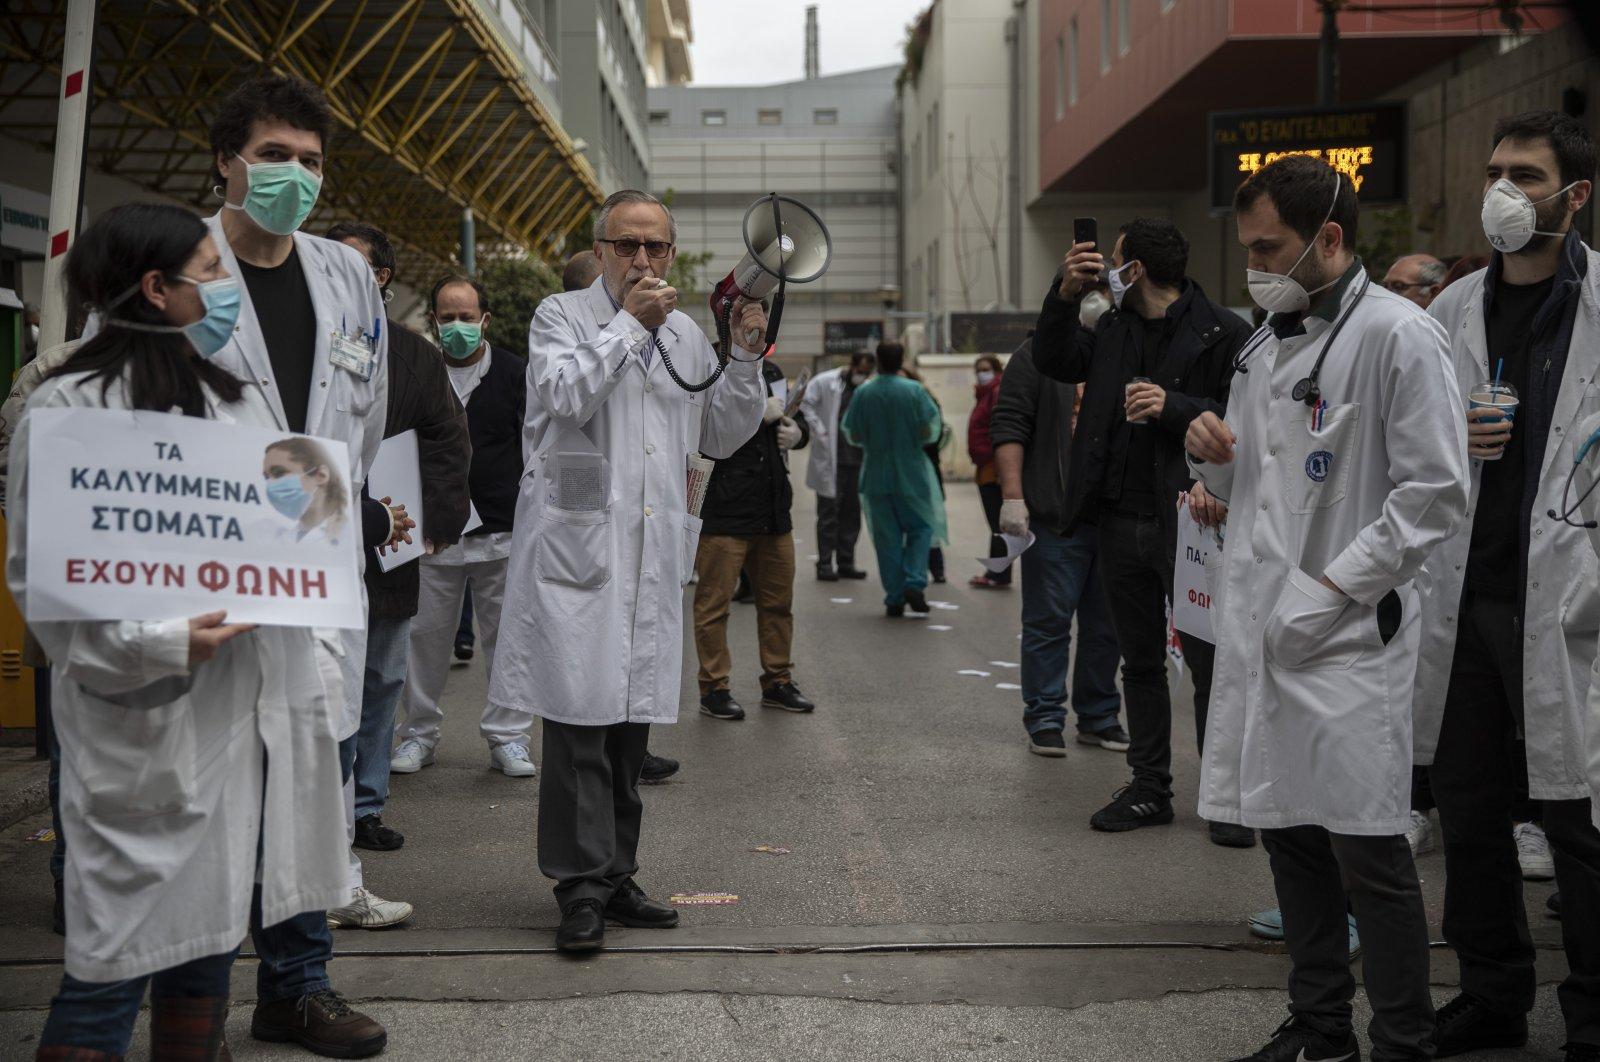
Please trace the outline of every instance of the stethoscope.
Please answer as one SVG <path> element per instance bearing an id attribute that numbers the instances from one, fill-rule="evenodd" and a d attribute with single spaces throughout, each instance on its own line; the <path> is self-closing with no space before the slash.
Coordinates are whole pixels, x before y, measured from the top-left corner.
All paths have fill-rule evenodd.
<path id="1" fill-rule="evenodd" d="M 1561 497 L 1562 510 L 1558 513 L 1555 509 L 1546 510 L 1548 517 L 1574 527 L 1589 530 L 1596 529 L 1600 524 L 1592 520 L 1577 521 L 1572 518 L 1579 514 L 1583 505 L 1600 485 L 1600 474 L 1593 478 L 1589 485 L 1575 501 L 1569 501 L 1577 474 L 1590 451 L 1600 444 L 1600 428 L 1597 428 L 1576 450 L 1572 465 L 1565 480 Z M 1581 398 L 1571 424 L 1575 425 L 1583 407 L 1583 402 Z M 1592 381 L 1584 395 L 1595 388 L 1596 381 Z"/>
<path id="2" fill-rule="evenodd" d="M 1294 385 L 1291 391 L 1292 398 L 1311 407 L 1316 407 L 1322 396 L 1319 381 L 1321 369 L 1332 344 L 1350 318 L 1357 305 L 1367 292 L 1371 282 L 1371 276 L 1364 273 L 1361 285 L 1354 297 L 1337 318 L 1322 346 L 1309 374 Z M 1239 373 L 1248 373 L 1247 362 L 1251 353 L 1265 342 L 1273 333 L 1269 324 L 1264 325 L 1233 360 L 1233 369 Z"/>

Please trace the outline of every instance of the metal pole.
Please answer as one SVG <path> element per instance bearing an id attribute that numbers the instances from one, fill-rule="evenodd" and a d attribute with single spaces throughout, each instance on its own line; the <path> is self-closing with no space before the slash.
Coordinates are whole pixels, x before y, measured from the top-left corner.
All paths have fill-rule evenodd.
<path id="1" fill-rule="evenodd" d="M 1320 0 L 1322 11 L 1318 82 L 1319 105 L 1332 106 L 1338 102 L 1339 88 L 1338 44 L 1339 40 L 1337 21 L 1338 0 Z"/>
<path id="2" fill-rule="evenodd" d="M 472 207 L 465 207 L 462 212 L 460 227 L 460 255 L 462 270 L 466 276 L 471 277 L 476 274 L 475 251 L 475 219 Z"/>
<path id="3" fill-rule="evenodd" d="M 1022 259 L 1021 232 L 1023 151 L 1022 130 L 1024 106 L 1022 87 L 1024 81 L 1023 24 L 1026 17 L 1024 0 L 1014 0 L 1012 14 L 1005 25 L 1005 38 L 1009 46 L 1011 68 L 1009 90 L 1009 157 L 1007 170 L 1008 202 L 1007 216 L 1008 272 L 1005 302 L 1011 307 L 1021 306 L 1021 267 Z"/>
<path id="4" fill-rule="evenodd" d="M 67 9 L 60 96 L 48 220 L 49 241 L 44 276 L 38 349 L 42 352 L 65 341 L 69 314 L 63 282 L 65 256 L 75 239 L 82 214 L 82 192 L 85 146 L 91 97 L 90 71 L 96 8 L 95 0 L 69 0 Z"/>

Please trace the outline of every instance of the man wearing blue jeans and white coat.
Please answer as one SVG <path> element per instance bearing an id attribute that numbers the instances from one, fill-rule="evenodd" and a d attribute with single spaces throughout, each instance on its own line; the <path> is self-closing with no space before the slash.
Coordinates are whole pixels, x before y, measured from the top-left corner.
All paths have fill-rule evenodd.
<path id="1" fill-rule="evenodd" d="M 1430 552 L 1459 528 L 1467 508 L 1466 434 L 1444 331 L 1412 303 L 1374 284 L 1352 252 L 1359 207 L 1348 180 L 1317 159 L 1289 155 L 1241 183 L 1234 199 L 1239 240 L 1248 252 L 1250 292 L 1271 315 L 1240 353 L 1224 419 L 1208 411 L 1191 423 L 1185 442 L 1192 466 L 1209 493 L 1230 506 L 1214 617 L 1219 637 L 1201 780 L 1201 817 L 1259 828 L 1269 856 L 1291 959 L 1289 1018 L 1247 1062 L 1340 1062 L 1360 1056 L 1352 1023 L 1347 904 L 1361 933 L 1374 1062 L 1433 1058 L 1434 1014 L 1429 988 L 1428 928 L 1417 875 L 1405 837 L 1410 807 L 1412 697 L 1421 627 L 1416 577 Z"/>
<path id="2" fill-rule="evenodd" d="M 648 898 L 634 880 L 642 815 L 638 784 L 651 724 L 676 722 L 682 677 L 684 593 L 697 551 L 700 521 L 688 512 L 686 473 L 690 457 L 728 458 L 756 432 L 767 398 L 760 365 L 766 320 L 760 304 L 736 302 L 730 319 L 733 347 L 722 378 L 694 393 L 674 382 L 669 369 L 698 384 L 718 368 L 718 355 L 664 280 L 675 255 L 676 225 L 666 207 L 646 192 L 623 189 L 603 202 L 594 227 L 602 274 L 589 289 L 546 297 L 530 325 L 524 445 L 528 458 L 517 501 L 506 596 L 489 696 L 491 706 L 532 712 L 544 718 L 537 857 L 541 871 L 553 880 L 563 919 L 555 943 L 566 952 L 601 948 L 606 919 L 650 929 L 677 925 L 677 910 Z"/>

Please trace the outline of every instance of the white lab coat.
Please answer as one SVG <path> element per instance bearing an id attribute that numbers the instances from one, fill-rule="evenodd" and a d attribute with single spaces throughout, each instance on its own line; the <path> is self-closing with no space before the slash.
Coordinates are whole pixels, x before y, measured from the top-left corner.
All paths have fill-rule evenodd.
<path id="1" fill-rule="evenodd" d="M 1314 824 L 1345 835 L 1402 834 L 1408 822 L 1411 755 L 1411 699 L 1420 629 L 1417 596 L 1411 581 L 1433 547 L 1457 529 L 1468 499 L 1464 424 L 1454 401 L 1443 401 L 1452 380 L 1443 330 L 1411 303 L 1371 283 L 1324 361 L 1319 385 L 1329 404 L 1320 430 L 1312 431 L 1309 407 L 1290 396 L 1296 382 L 1307 376 L 1331 324 L 1309 317 L 1305 334 L 1280 340 L 1270 334 L 1249 356 L 1247 372 L 1233 379 L 1226 419 L 1238 439 L 1236 460 L 1226 465 L 1191 463 L 1210 491 L 1231 503 L 1218 598 L 1213 614 L 1219 639 L 1198 807 L 1203 818 L 1268 829 Z M 1380 637 L 1375 605 L 1393 589 L 1400 599 L 1402 622 L 1386 646 Z M 1345 307 L 1361 288 L 1359 276 L 1342 293 Z M 1344 590 L 1340 595 L 1317 582 L 1324 574 Z"/>
<path id="2" fill-rule="evenodd" d="M 1586 733 L 1586 776 L 1588 781 L 1592 823 L 1600 830 L 1600 652 L 1591 663 L 1583 715 Z M 1576 522 L 1588 522 L 1590 526 L 1585 528 L 1593 554 L 1600 558 L 1600 490 L 1595 490 L 1581 503 L 1579 515 L 1571 517 Z M 1590 449 L 1575 476 L 1568 502 L 1575 502 L 1600 476 L 1600 440 Z M 1585 441 L 1600 432 L 1600 411 L 1585 418 L 1575 433 L 1571 444 L 1581 448 Z M 1562 475 L 1573 470 L 1569 463 Z M 1557 508 L 1558 513 L 1565 511 L 1566 505 Z"/>
<path id="3" fill-rule="evenodd" d="M 840 406 L 850 367 L 846 365 L 817 374 L 810 381 L 801 402 L 800 410 L 806 418 L 810 434 L 806 485 L 820 497 L 832 499 L 836 496 L 836 482 Z"/>
<path id="4" fill-rule="evenodd" d="M 344 244 L 297 232 L 293 236 L 317 317 L 312 385 L 306 415 L 306 434 L 345 441 L 349 450 L 349 490 L 359 493 L 382 440 L 387 412 L 387 324 L 382 297 L 364 256 Z M 217 214 L 206 221 L 227 272 L 239 278 L 241 303 L 234 339 L 211 359 L 246 382 L 247 387 L 261 394 L 272 415 L 271 425 L 288 430 L 273 370 L 250 295 Z M 338 737 L 342 740 L 359 729 L 367 630 L 359 628 L 346 630 L 318 629 L 319 646 L 336 657 L 345 685 L 339 714 Z M 366 381 L 329 362 L 330 338 L 334 330 L 372 329 L 377 325 L 374 371 Z M 366 562 L 358 527 L 349 532 L 352 547 Z"/>
<path id="5" fill-rule="evenodd" d="M 657 350 L 646 367 L 640 356 L 651 335 L 629 313 L 614 310 L 601 278 L 585 290 L 546 297 L 530 325 L 527 410 L 524 432 L 525 467 L 518 501 L 504 608 L 489 695 L 490 703 L 574 725 L 676 721 L 681 678 L 683 593 L 697 550 L 701 521 L 686 514 L 686 455 L 699 451 L 714 459 L 730 456 L 756 432 L 765 406 L 765 389 L 759 362 L 730 361 L 723 377 L 707 391 L 690 395 L 671 382 Z M 604 511 L 569 513 L 547 502 L 546 467 L 577 444 L 602 452 L 610 467 L 609 505 Z M 704 334 L 686 314 L 674 310 L 658 334 L 682 377 L 695 382 L 715 368 L 715 354 Z"/>
<path id="6" fill-rule="evenodd" d="M 346 856 L 335 714 L 318 673 L 315 640 L 310 628 L 264 627 L 228 642 L 211 661 L 189 668 L 187 615 L 157 621 L 43 622 L 29 625 L 52 660 L 53 719 L 62 754 L 60 809 L 67 845 L 65 970 L 82 981 L 109 982 L 143 975 L 234 948 L 247 932 L 259 843 L 263 923 L 270 926 L 303 912 L 345 903 Z M 6 576 L 18 605 L 26 608 L 28 498 L 27 470 L 28 421 L 25 416 L 12 438 Z M 45 381 L 26 407 L 129 408 L 125 389 L 115 384 L 102 402 L 100 383 L 80 374 Z M 274 421 L 259 391 L 247 388 L 240 403 L 224 405 L 208 391 L 211 418 L 269 427 Z"/>
<path id="7" fill-rule="evenodd" d="M 1585 711 L 1600 628 L 1600 593 L 1595 552 L 1586 547 L 1583 529 L 1548 518 L 1548 509 L 1561 510 L 1561 492 L 1572 465 L 1580 420 L 1600 410 L 1600 389 L 1593 384 L 1600 367 L 1600 253 L 1587 249 L 1588 269 L 1543 457 L 1539 488 L 1532 508 L 1523 622 L 1524 717 L 1529 793 L 1533 799 L 1570 800 L 1589 796 L 1585 752 Z M 1416 693 L 1416 751 L 1418 763 L 1433 763 L 1444 714 L 1482 462 L 1472 461 L 1472 504 L 1459 531 L 1432 554 L 1422 576 L 1424 629 Z M 1485 335 L 1483 270 L 1454 284 L 1436 299 L 1429 311 L 1449 333 L 1455 368 L 1452 391 L 1457 413 L 1464 417 L 1467 390 L 1493 375 Z M 1526 419 L 1519 411 L 1517 430 L 1523 430 Z"/>

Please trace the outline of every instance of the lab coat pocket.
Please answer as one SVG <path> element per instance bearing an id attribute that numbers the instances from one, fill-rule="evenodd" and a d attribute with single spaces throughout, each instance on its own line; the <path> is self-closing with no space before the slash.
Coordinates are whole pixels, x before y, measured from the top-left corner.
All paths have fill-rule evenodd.
<path id="1" fill-rule="evenodd" d="M 580 512 L 568 511 L 549 504 L 543 506 L 539 522 L 535 564 L 536 575 L 541 581 L 583 589 L 596 589 L 605 585 L 610 579 L 611 537 L 611 515 L 609 509 Z"/>
<path id="2" fill-rule="evenodd" d="M 187 809 L 195 799 L 197 788 L 195 724 L 187 698 L 159 707 L 144 709 L 125 708 L 100 699 L 79 685 L 75 706 L 83 720 L 78 732 L 93 743 L 81 751 L 76 766 L 86 797 L 86 812 L 95 819 L 110 820 L 177 814 Z"/>
<path id="3" fill-rule="evenodd" d="M 1349 669 L 1377 637 L 1375 624 L 1370 622 L 1370 610 L 1326 586 L 1296 567 L 1291 569 L 1275 606 L 1267 621 L 1264 634 L 1266 657 L 1278 667 L 1288 670 Z"/>
<path id="4" fill-rule="evenodd" d="M 683 539 L 680 579 L 681 586 L 687 586 L 695 570 L 698 546 L 704 522 L 699 518 L 686 514 L 684 518 Z"/>
<path id="5" fill-rule="evenodd" d="M 1285 448 L 1279 462 L 1286 505 L 1291 513 L 1304 515 L 1328 508 L 1342 501 L 1347 493 L 1350 471 L 1356 460 L 1361 406 L 1355 403 L 1325 407 L 1318 413 L 1297 402 L 1274 403 Z"/>

